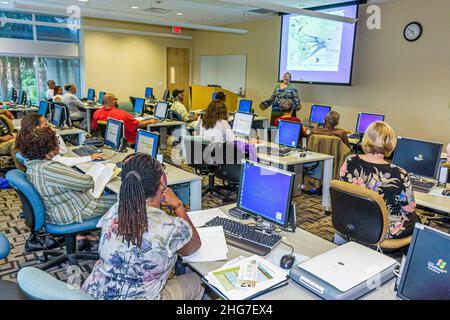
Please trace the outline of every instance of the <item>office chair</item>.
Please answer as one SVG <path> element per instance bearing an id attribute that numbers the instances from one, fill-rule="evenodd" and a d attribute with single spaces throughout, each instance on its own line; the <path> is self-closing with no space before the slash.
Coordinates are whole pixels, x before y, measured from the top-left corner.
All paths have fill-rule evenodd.
<path id="1" fill-rule="evenodd" d="M 27 179 L 25 173 L 19 170 L 12 170 L 7 173 L 6 177 L 11 186 L 15 189 L 19 196 L 22 204 L 23 210 L 22 214 L 26 224 L 32 234 L 38 235 L 43 230 L 51 236 L 64 237 L 66 247 L 66 251 L 58 250 L 49 250 L 43 251 L 43 256 L 39 259 L 44 263 L 38 268 L 45 270 L 68 261 L 70 265 L 76 265 L 78 259 L 89 260 L 98 260 L 98 254 L 87 252 L 77 252 L 76 243 L 76 239 L 77 235 L 86 233 L 92 231 L 97 230 L 97 224 L 100 217 L 93 218 L 81 223 L 74 223 L 67 225 L 59 225 L 46 223 L 46 209 L 39 194 L 32 184 Z M 57 258 L 48 261 L 49 256 Z"/>
<path id="2" fill-rule="evenodd" d="M 25 296 L 14 282 L 4 280 L 0 280 L 0 300 L 27 300 L 26 296 Z M 9 242 L 3 233 L 0 233 L 0 267 L 1 265 L 1 260 L 5 259 L 9 255 L 10 251 L 10 246 Z"/>
<path id="3" fill-rule="evenodd" d="M 333 180 L 330 187 L 332 211 L 332 222 L 335 229 L 350 241 L 354 241 L 372 247 L 388 251 L 394 251 L 399 249 L 403 249 L 411 243 L 412 236 L 407 237 L 400 239 L 387 239 L 389 220 L 389 215 L 387 207 L 382 196 L 375 192 L 364 187 L 355 185 L 342 181 Z"/>
<path id="4" fill-rule="evenodd" d="M 15 168 L 13 157 L 10 155 L 4 155 L 0 156 L 0 171 L 4 173 L 11 169 Z M 0 122 L 4 122 L 2 123 L 7 126 L 8 130 L 8 132 L 12 134 L 14 131 L 14 127 L 12 122 L 6 115 L 2 114 L 1 116 L 0 114 Z"/>
<path id="5" fill-rule="evenodd" d="M 179 113 L 177 111 L 173 110 L 168 110 L 168 118 L 172 120 L 181 121 L 183 121 L 183 119 Z"/>

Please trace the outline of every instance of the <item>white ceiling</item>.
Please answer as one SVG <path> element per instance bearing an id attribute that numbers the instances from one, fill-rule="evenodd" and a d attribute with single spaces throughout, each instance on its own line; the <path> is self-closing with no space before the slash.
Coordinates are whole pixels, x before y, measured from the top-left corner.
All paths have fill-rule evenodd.
<path id="1" fill-rule="evenodd" d="M 98 0 L 90 0 L 83 2 L 76 0 L 9 0 L 8 6 L 18 8 L 51 13 L 64 13 L 69 6 L 74 5 L 81 6 L 82 16 L 107 18 L 115 20 L 135 21 L 151 23 L 152 21 L 159 21 L 173 24 L 178 23 L 212 25 L 221 25 L 233 23 L 242 22 L 266 18 L 274 13 L 261 13 L 253 12 L 257 7 L 258 0 L 243 0 L 243 3 L 254 2 L 256 7 L 251 7 L 227 3 L 219 0 Z M 301 8 L 308 8 L 339 3 L 348 2 L 348 0 L 263 0 L 267 2 L 277 3 L 276 4 L 296 7 Z M 369 2 L 385 2 L 394 0 L 369 0 Z M 136 6 L 140 9 L 132 9 L 131 6 Z M 147 11 L 152 7 L 152 11 Z"/>

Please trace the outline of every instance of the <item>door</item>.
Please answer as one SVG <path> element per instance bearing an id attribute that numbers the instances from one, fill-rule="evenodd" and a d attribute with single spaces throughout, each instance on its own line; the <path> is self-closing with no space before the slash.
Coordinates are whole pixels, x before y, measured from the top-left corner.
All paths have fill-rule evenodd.
<path id="1" fill-rule="evenodd" d="M 167 87 L 170 91 L 171 95 L 174 89 L 180 89 L 184 90 L 184 104 L 189 110 L 190 102 L 189 86 L 190 84 L 190 49 L 186 48 L 169 48 L 169 46 L 166 50 L 167 62 Z"/>

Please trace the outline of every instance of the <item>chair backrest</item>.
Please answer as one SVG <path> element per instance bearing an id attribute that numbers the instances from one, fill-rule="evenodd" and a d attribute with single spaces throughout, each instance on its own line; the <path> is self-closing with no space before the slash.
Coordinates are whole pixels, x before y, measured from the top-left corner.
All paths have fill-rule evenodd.
<path id="1" fill-rule="evenodd" d="M 25 166 L 26 166 L 26 161 L 28 160 L 27 158 L 23 156 L 21 152 L 17 152 L 16 154 L 16 158 L 18 162 Z"/>
<path id="2" fill-rule="evenodd" d="M 32 184 L 27 180 L 25 173 L 19 170 L 11 170 L 5 175 L 9 183 L 17 192 L 21 200 L 22 205 L 23 209 L 23 214 L 27 227 L 33 232 L 39 232 L 43 228 L 45 224 L 45 220 L 46 212 L 45 207 L 39 194 Z"/>
<path id="3" fill-rule="evenodd" d="M 12 134 L 14 130 L 14 126 L 12 122 L 6 115 L 2 114 L 0 116 L 0 120 L 1 120 L 8 126 L 9 132 L 10 133 Z"/>
<path id="4" fill-rule="evenodd" d="M 199 136 L 186 136 L 183 140 L 184 146 L 184 150 L 185 160 L 187 164 L 197 170 L 204 171 L 211 171 L 212 167 L 216 168 L 220 165 L 223 160 L 223 143 L 212 143 L 206 140 Z"/>
<path id="5" fill-rule="evenodd" d="M 10 245 L 8 240 L 4 234 L 2 233 L 0 233 L 0 260 L 3 259 L 4 259 L 9 255 L 10 249 Z"/>
<path id="6" fill-rule="evenodd" d="M 351 239 L 357 242 L 365 244 L 379 244 L 386 238 L 388 231 L 389 215 L 387 207 L 382 196 L 377 193 L 362 186 L 355 185 L 342 181 L 332 180 L 330 189 L 332 209 L 332 222 L 335 229 Z"/>
<path id="7" fill-rule="evenodd" d="M 339 176 L 339 171 L 346 158 L 350 153 L 351 151 L 348 146 L 344 144 L 340 137 L 323 135 L 314 134 L 309 137 L 307 146 L 308 150 L 315 152 L 334 156 L 333 171 L 333 179 L 337 179 Z"/>
<path id="8" fill-rule="evenodd" d="M 173 110 L 169 110 L 168 113 L 168 118 L 174 120 L 179 121 L 183 121 L 183 119 L 179 113 L 177 111 Z"/>
<path id="9" fill-rule="evenodd" d="M 224 157 L 223 164 L 221 165 L 216 173 L 216 177 L 220 179 L 228 182 L 232 184 L 239 184 L 240 180 L 242 165 L 242 161 L 249 158 L 249 151 L 246 147 L 252 145 L 244 145 L 234 142 L 228 142 L 223 145 L 224 149 L 223 153 Z"/>

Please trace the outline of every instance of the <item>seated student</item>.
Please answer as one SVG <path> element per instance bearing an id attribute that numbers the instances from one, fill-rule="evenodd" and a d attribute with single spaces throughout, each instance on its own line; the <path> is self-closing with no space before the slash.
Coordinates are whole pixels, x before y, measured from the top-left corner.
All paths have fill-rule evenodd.
<path id="1" fill-rule="evenodd" d="M 21 128 L 16 138 L 15 146 L 18 151 L 22 150 L 30 134 L 36 129 L 47 127 L 49 126 L 47 120 L 43 116 L 36 113 L 30 113 L 22 119 Z M 103 158 L 103 154 L 94 154 L 90 156 L 82 157 L 65 157 L 61 156 L 68 152 L 67 146 L 61 136 L 55 131 L 55 133 L 59 141 L 59 154 L 55 156 L 52 160 L 55 161 L 60 162 L 68 166 L 74 166 L 78 164 L 84 163 Z"/>
<path id="2" fill-rule="evenodd" d="M 234 134 L 227 120 L 228 118 L 228 112 L 225 103 L 221 100 L 216 99 L 210 103 L 205 113 L 202 118 L 198 120 L 195 127 L 198 130 L 201 137 L 212 142 L 219 142 L 221 143 L 234 141 L 236 139 Z"/>
<path id="3" fill-rule="evenodd" d="M 219 100 L 225 103 L 226 103 L 226 94 L 225 96 L 224 92 L 220 91 L 221 92 L 217 92 L 215 98 L 215 100 Z"/>
<path id="4" fill-rule="evenodd" d="M 183 103 L 184 99 L 184 90 L 180 90 L 176 89 L 178 90 L 174 90 L 172 94 L 173 98 L 173 103 L 170 109 L 176 112 L 181 116 L 182 120 L 186 122 L 195 120 L 194 118 L 190 117 L 189 113 L 187 109 Z"/>
<path id="5" fill-rule="evenodd" d="M 415 213 L 416 204 L 413 189 L 407 172 L 403 169 L 386 161 L 386 158 L 392 153 L 396 146 L 397 140 L 394 130 L 385 122 L 378 121 L 369 126 L 364 135 L 362 142 L 362 148 L 365 154 L 361 155 L 353 155 L 347 158 L 340 171 L 340 180 L 364 187 L 379 193 L 384 199 L 387 205 L 389 212 L 389 231 L 387 237 L 395 239 L 407 237 L 411 235 L 414 229 L 415 223 L 421 221 Z"/>
<path id="6" fill-rule="evenodd" d="M 70 118 L 73 119 L 85 119 L 86 117 L 86 111 L 82 111 L 78 108 L 83 108 L 87 106 L 88 105 L 84 103 L 76 96 L 77 90 L 77 88 L 75 84 L 69 84 L 64 87 L 66 91 L 62 99 L 62 102 L 67 105 L 68 108 L 70 112 Z M 81 126 L 81 127 L 85 128 L 85 122 L 84 120 Z"/>
<path id="7" fill-rule="evenodd" d="M 280 120 L 282 120 L 294 122 L 301 122 L 301 120 L 293 115 L 294 108 L 294 104 L 292 100 L 288 99 L 286 99 L 281 103 L 280 107 L 283 114 L 274 120 L 274 126 L 278 126 Z"/>
<path id="8" fill-rule="evenodd" d="M 24 142 L 21 149 L 22 155 L 28 159 L 26 172 L 27 178 L 34 186 L 40 195 L 45 206 L 46 210 L 46 219 L 48 223 L 63 225 L 75 223 L 81 223 L 86 220 L 105 214 L 109 208 L 117 202 L 117 195 L 104 195 L 97 199 L 92 195 L 91 191 L 94 187 L 94 182 L 92 177 L 86 174 L 82 174 L 68 166 L 52 160 L 59 152 L 59 143 L 55 133 L 50 127 L 44 127 L 32 131 Z"/>
<path id="9" fill-rule="evenodd" d="M 8 124 L 2 119 L 0 119 L 0 156 L 12 156 L 16 168 L 23 168 L 21 164 L 17 161 L 16 156 L 17 151 L 15 148 L 15 138 L 13 134 L 10 130 Z M 15 118 L 12 113 L 7 110 L 0 110 L 0 114 L 4 115 L 11 120 Z"/>
<path id="10" fill-rule="evenodd" d="M 46 90 L 46 94 L 45 96 L 47 101 L 49 101 L 53 100 L 55 93 L 56 84 L 54 80 L 48 80 L 47 83 L 48 89 Z"/>
<path id="11" fill-rule="evenodd" d="M 94 112 L 92 123 L 92 128 L 97 130 L 98 126 L 97 121 L 107 121 L 108 118 L 112 118 L 118 120 L 124 121 L 125 131 L 125 137 L 131 146 L 136 143 L 137 133 L 137 128 L 146 128 L 150 124 L 158 122 L 158 120 L 154 119 L 139 121 L 127 112 L 118 108 L 117 98 L 112 94 L 108 93 L 103 96 L 103 107 Z"/>
<path id="12" fill-rule="evenodd" d="M 53 101 L 58 102 L 62 102 L 63 100 L 63 91 L 61 86 L 55 86 L 53 94 Z"/>
<path id="13" fill-rule="evenodd" d="M 340 115 L 338 112 L 334 111 L 330 111 L 326 116 L 325 120 L 324 125 L 322 128 L 318 127 L 316 127 L 312 130 L 312 134 L 321 135 L 334 136 L 339 137 L 350 149 L 350 144 L 347 136 L 347 132 L 345 130 L 337 128 L 340 119 Z"/>
<path id="14" fill-rule="evenodd" d="M 177 260 L 177 254 L 187 256 L 197 251 L 201 245 L 200 238 L 182 203 L 167 185 L 167 178 L 162 165 L 155 159 L 148 155 L 137 153 L 126 158 L 124 162 L 119 200 L 99 222 L 102 229 L 99 246 L 100 259 L 95 265 L 92 272 L 81 288 L 95 299 L 110 300 L 142 299 L 153 300 L 159 299 L 170 300 L 188 300 L 201 299 L 204 291 L 199 277 L 194 273 L 189 273 L 167 280 Z M 167 215 L 160 206 L 171 207 L 175 216 Z"/>

